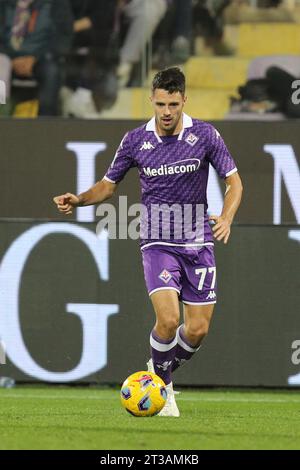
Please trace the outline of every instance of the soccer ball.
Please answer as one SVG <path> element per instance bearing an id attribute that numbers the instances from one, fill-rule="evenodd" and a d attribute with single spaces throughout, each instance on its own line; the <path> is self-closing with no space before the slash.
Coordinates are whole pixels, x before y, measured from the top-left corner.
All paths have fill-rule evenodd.
<path id="1" fill-rule="evenodd" d="M 129 376 L 124 382 L 121 388 L 121 402 L 124 408 L 132 415 L 140 417 L 148 417 L 153 416 L 160 412 L 164 406 L 167 398 L 167 393 L 165 383 L 159 376 L 154 373 L 146 371 L 139 371 Z"/>

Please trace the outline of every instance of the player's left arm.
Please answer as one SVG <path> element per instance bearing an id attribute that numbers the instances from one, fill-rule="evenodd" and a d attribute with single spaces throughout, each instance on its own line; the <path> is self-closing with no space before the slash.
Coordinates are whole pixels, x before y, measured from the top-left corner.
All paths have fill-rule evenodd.
<path id="1" fill-rule="evenodd" d="M 225 178 L 226 190 L 224 199 L 224 203 L 222 212 L 220 216 L 212 215 L 208 219 L 215 222 L 215 224 L 212 229 L 214 237 L 219 241 L 223 240 L 226 245 L 229 238 L 232 223 L 241 201 L 243 188 L 241 179 L 237 171 L 231 175 Z"/>

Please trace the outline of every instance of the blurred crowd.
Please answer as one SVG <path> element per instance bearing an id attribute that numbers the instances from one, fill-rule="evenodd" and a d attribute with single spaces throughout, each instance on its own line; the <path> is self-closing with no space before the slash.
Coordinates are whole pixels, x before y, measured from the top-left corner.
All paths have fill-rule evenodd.
<path id="1" fill-rule="evenodd" d="M 224 23 L 224 11 L 233 0 L 0 0 L 0 80 L 5 82 L 7 95 L 6 115 L 10 115 L 18 103 L 31 101 L 37 103 L 36 115 L 45 116 L 58 116 L 86 118 L 96 118 L 115 104 L 120 88 L 143 86 L 150 69 L 161 69 L 168 66 L 184 64 L 195 51 L 196 38 L 201 36 L 204 42 L 216 55 L 231 55 L 234 51 L 229 48 L 223 39 Z M 239 97 L 233 97 L 229 117 L 247 113 L 269 114 L 278 111 L 289 117 L 300 117 L 299 104 L 290 103 L 290 92 L 296 78 L 300 76 L 299 57 L 260 58 L 251 68 L 247 82 L 238 90 Z M 278 6 L 282 0 L 256 0 L 256 4 L 265 8 Z"/>
<path id="2" fill-rule="evenodd" d="M 0 0 L 0 77 L 6 84 L 9 103 L 13 103 L 35 96 L 39 101 L 39 116 L 57 116 L 94 117 L 115 103 L 120 88 L 141 85 L 150 68 L 161 68 L 171 65 L 185 63 L 193 52 L 193 41 L 196 34 L 200 34 L 216 47 L 222 42 L 222 12 L 231 0 Z"/>

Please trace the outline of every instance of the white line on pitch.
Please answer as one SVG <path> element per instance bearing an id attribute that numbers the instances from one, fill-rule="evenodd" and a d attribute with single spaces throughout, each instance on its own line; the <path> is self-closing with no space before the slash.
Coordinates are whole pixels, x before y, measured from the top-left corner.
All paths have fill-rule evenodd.
<path id="1" fill-rule="evenodd" d="M 300 398 L 298 399 L 288 397 L 284 398 L 277 398 L 257 397 L 253 398 L 233 397 L 192 397 L 184 396 L 184 391 L 180 396 L 176 398 L 176 400 L 183 401 L 211 402 L 248 403 L 300 403 Z M 115 397 L 88 395 L 43 395 L 27 394 L 15 393 L 17 394 L 9 393 L 0 393 L 0 398 L 29 399 L 42 399 L 65 400 L 114 400 Z M 118 392 L 113 392 L 117 396 Z"/>

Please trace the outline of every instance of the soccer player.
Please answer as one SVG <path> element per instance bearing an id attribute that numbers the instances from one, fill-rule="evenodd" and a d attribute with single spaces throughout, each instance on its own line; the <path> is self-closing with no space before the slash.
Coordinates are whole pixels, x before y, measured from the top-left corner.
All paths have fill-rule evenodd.
<path id="1" fill-rule="evenodd" d="M 142 191 L 142 201 L 148 217 L 141 216 L 141 247 L 146 285 L 155 311 L 156 322 L 150 336 L 151 356 L 148 367 L 163 379 L 167 386 L 168 397 L 160 416 L 180 416 L 174 396 L 172 381 L 172 373 L 198 351 L 204 338 L 207 334 L 216 301 L 216 268 L 214 254 L 214 239 L 227 243 L 230 235 L 231 225 L 241 200 L 242 184 L 235 163 L 218 132 L 212 125 L 190 117 L 182 111 L 186 102 L 185 89 L 185 77 L 179 68 L 173 67 L 156 73 L 152 85 L 151 100 L 155 116 L 146 124 L 127 133 L 123 139 L 105 176 L 87 191 L 77 196 L 69 193 L 53 198 L 59 211 L 70 215 L 75 207 L 101 203 L 112 196 L 120 182 L 131 167 L 138 167 Z M 226 185 L 222 214 L 208 216 L 206 195 L 209 167 L 209 163 L 213 166 Z M 180 325 L 180 300 L 183 304 L 185 322 Z M 166 215 L 169 207 L 169 234 L 165 226 Z M 191 220 L 191 230 L 186 233 L 186 220 Z M 183 217 L 179 217 L 179 209 L 183 209 Z"/>

